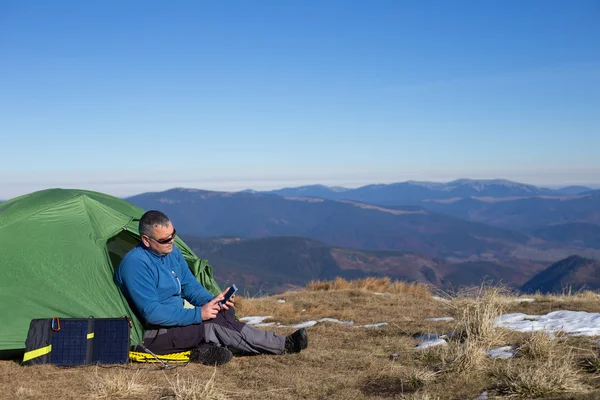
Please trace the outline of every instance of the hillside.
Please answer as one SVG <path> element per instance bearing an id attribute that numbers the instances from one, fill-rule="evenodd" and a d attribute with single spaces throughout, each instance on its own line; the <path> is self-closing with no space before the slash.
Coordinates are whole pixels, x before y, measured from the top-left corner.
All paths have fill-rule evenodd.
<path id="1" fill-rule="evenodd" d="M 296 237 L 278 237 L 257 239 L 227 238 L 199 238 L 185 235 L 183 238 L 196 254 L 209 260 L 213 268 L 217 281 L 224 286 L 234 283 L 244 292 L 272 294 L 306 285 L 310 281 L 316 279 L 332 279 L 339 277 L 354 279 L 365 277 L 385 277 L 429 284 L 442 288 L 453 288 L 478 286 L 484 280 L 507 284 L 517 288 L 546 265 L 539 263 L 517 260 L 504 263 L 487 261 L 455 263 L 451 264 L 442 260 L 415 253 L 391 251 L 372 251 L 335 247 L 308 238 Z"/>
<path id="2" fill-rule="evenodd" d="M 290 288 L 304 286 L 310 281 L 316 279 L 326 280 L 338 277 L 353 279 L 369 276 L 376 277 L 387 277 L 442 286 L 443 282 L 441 278 L 449 273 L 450 268 L 442 262 L 419 254 L 387 251 L 365 251 L 333 247 L 311 239 L 299 237 L 279 237 L 256 239 L 226 238 L 198 238 L 184 235 L 185 241 L 195 253 L 208 260 L 213 267 L 217 281 L 224 282 L 223 286 L 234 282 L 243 292 L 256 293 L 279 293 Z"/>
<path id="3" fill-rule="evenodd" d="M 576 291 L 584 289 L 589 290 L 595 290 L 600 289 L 600 261 L 581 257 L 574 255 L 557 262 L 537 274 L 528 281 L 521 287 L 521 292 L 561 293 L 564 290 L 571 290 Z"/>

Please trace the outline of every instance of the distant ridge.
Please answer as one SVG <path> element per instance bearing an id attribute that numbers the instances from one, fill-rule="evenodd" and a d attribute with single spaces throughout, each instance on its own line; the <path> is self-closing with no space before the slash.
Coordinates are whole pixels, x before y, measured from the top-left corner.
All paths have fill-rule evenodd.
<path id="1" fill-rule="evenodd" d="M 387 184 L 372 184 L 353 189 L 320 185 L 313 185 L 262 192 L 269 194 L 274 194 L 282 196 L 296 196 L 319 197 L 334 200 L 352 200 L 385 205 L 410 205 L 419 204 L 425 200 L 434 200 L 458 198 L 482 197 L 505 198 L 541 196 L 571 196 L 590 191 L 590 188 L 583 186 L 570 186 L 563 189 L 550 189 L 503 179 L 478 180 L 470 179 L 459 179 L 448 183 L 434 182 L 410 181 Z"/>
<path id="2" fill-rule="evenodd" d="M 561 193 L 562 193 L 566 195 L 577 195 L 592 191 L 592 189 L 588 187 L 584 186 L 568 186 L 558 189 Z"/>
<path id="3" fill-rule="evenodd" d="M 432 211 L 450 215 L 475 222 L 483 223 L 507 229 L 532 230 L 546 227 L 550 225 L 570 223 L 582 223 L 600 225 L 600 190 L 592 190 L 573 196 L 535 196 L 524 198 L 471 198 L 457 199 L 450 201 L 435 201 L 427 202 L 421 205 Z"/>
<path id="4" fill-rule="evenodd" d="M 553 264 L 546 269 L 538 273 L 521 287 L 521 291 L 531 293 L 535 292 L 548 293 L 560 293 L 567 288 L 576 291 L 583 289 L 593 290 L 600 289 L 600 261 L 574 255 Z"/>

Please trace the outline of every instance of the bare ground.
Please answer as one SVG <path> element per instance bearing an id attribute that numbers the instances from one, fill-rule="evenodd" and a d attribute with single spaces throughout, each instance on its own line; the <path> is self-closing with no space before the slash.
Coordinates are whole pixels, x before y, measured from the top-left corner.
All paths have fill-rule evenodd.
<path id="1" fill-rule="evenodd" d="M 237 307 L 239 316 L 271 315 L 273 321 L 289 324 L 328 317 L 354 322 L 354 326 L 323 322 L 309 328 L 309 348 L 300 354 L 236 358 L 218 369 L 192 363 L 164 371 L 155 364 L 130 364 L 123 366 L 60 368 L 48 365 L 22 368 L 16 361 L 0 361 L 0 399 L 80 399 L 84 398 L 167 399 L 474 399 L 486 390 L 490 398 L 511 398 L 586 399 L 600 398 L 600 359 L 592 338 L 559 337 L 551 341 L 545 335 L 517 333 L 494 329 L 490 323 L 500 312 L 519 312 L 538 314 L 560 309 L 600 312 L 600 297 L 590 292 L 558 296 L 534 296 L 534 303 L 519 303 L 498 288 L 483 288 L 479 291 L 450 296 L 450 303 L 434 299 L 432 291 L 425 286 L 404 284 L 383 279 L 357 281 L 313 282 L 304 291 L 286 293 L 278 296 L 248 299 L 238 298 Z M 414 336 L 427 333 L 454 333 L 448 345 L 418 352 L 413 349 L 418 343 Z M 509 344 L 517 345 L 519 357 L 509 360 L 492 360 L 485 354 L 489 348 Z M 438 322 L 424 321 L 425 317 L 454 317 L 456 321 Z M 369 328 L 355 326 L 387 321 L 387 326 Z M 282 334 L 292 333 L 292 328 L 270 328 Z"/>

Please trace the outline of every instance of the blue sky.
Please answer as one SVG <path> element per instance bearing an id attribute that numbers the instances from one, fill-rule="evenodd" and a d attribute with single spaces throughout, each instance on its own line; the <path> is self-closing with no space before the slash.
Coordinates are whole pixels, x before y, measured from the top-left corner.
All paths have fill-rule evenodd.
<path id="1" fill-rule="evenodd" d="M 414 180 L 449 181 L 458 178 L 504 178 L 541 185 L 600 184 L 600 3 L 596 1 L 307 1 L 96 1 L 2 1 L 0 5 L 0 128 L 3 163 L 0 172 L 0 199 L 50 187 L 74 187 L 92 189 L 120 196 L 181 186 L 217 190 L 266 189 L 315 183 L 348 186 Z"/>

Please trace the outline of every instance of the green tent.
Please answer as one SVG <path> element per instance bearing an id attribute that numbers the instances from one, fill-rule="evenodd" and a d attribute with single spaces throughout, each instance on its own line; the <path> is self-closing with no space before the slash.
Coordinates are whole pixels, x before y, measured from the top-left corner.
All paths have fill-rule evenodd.
<path id="1" fill-rule="evenodd" d="M 0 204 L 0 355 L 7 355 L 24 349 L 30 321 L 35 318 L 62 317 L 66 318 L 109 317 L 129 316 L 133 324 L 131 334 L 132 344 L 139 344 L 144 333 L 141 324 L 132 312 L 114 281 L 114 273 L 124 255 L 139 242 L 138 221 L 145 211 L 125 201 L 102 193 L 80 190 L 50 189 L 22 196 Z M 178 237 L 174 243 L 182 252 L 193 274 L 211 293 L 218 294 L 220 290 L 213 278 L 212 269 L 206 260 L 199 259 Z"/>

